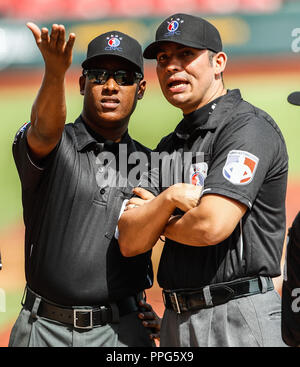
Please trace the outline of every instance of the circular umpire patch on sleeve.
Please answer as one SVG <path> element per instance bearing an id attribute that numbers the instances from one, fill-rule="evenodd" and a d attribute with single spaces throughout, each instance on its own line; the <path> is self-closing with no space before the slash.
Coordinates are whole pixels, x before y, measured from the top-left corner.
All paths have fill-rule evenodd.
<path id="1" fill-rule="evenodd" d="M 206 162 L 202 162 L 193 164 L 192 165 L 190 169 L 190 183 L 196 186 L 204 186 L 204 182 L 207 176 L 208 166 Z"/>
<path id="2" fill-rule="evenodd" d="M 255 174 L 256 169 L 259 161 L 259 158 L 252 154 L 246 151 L 233 150 L 228 153 L 227 158 L 225 165 L 223 169 L 223 176 L 229 181 L 233 184 L 238 185 L 244 185 L 249 184 L 252 180 Z"/>

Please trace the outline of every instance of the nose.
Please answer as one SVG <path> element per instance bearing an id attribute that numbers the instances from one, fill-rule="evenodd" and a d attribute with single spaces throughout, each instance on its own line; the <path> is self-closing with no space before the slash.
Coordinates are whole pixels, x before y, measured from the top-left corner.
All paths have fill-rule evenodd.
<path id="1" fill-rule="evenodd" d="M 172 74 L 174 73 L 182 70 L 182 66 L 179 58 L 175 55 L 174 55 L 170 57 L 166 66 L 166 69 L 167 73 Z"/>
<path id="2" fill-rule="evenodd" d="M 117 93 L 119 90 L 119 86 L 115 80 L 114 80 L 113 76 L 110 76 L 106 82 L 103 86 L 103 90 L 104 90 L 109 94 Z"/>

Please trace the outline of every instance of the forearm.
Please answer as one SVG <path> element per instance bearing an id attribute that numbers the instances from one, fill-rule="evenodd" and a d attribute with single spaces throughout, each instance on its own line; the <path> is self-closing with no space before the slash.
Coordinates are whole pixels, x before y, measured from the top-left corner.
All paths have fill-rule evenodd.
<path id="1" fill-rule="evenodd" d="M 163 235 L 168 238 L 176 242 L 181 243 L 187 245 L 194 246 L 198 247 L 211 245 L 215 244 L 211 236 L 208 236 L 209 231 L 208 228 L 208 222 L 203 218 L 195 217 L 190 211 L 181 216 L 175 216 L 170 219 L 164 229 Z"/>
<path id="2" fill-rule="evenodd" d="M 32 108 L 31 117 L 32 128 L 36 136 L 42 140 L 57 141 L 60 137 L 65 124 L 66 116 L 65 88 L 64 81 L 65 77 L 64 73 L 57 75 L 52 74 L 46 70 L 44 76 L 42 84 Z"/>
<path id="3" fill-rule="evenodd" d="M 43 57 L 45 64 L 45 72 L 41 86 L 31 111 L 31 125 L 28 131 L 27 136 L 28 144 L 35 158 L 42 158 L 49 154 L 59 141 L 61 137 L 65 122 L 66 116 L 65 86 L 64 84 L 66 72 L 71 64 L 72 60 L 72 50 L 75 39 L 75 34 L 70 34 L 68 41 L 66 43 L 65 30 L 63 25 L 53 24 L 50 37 L 47 27 L 40 30 L 38 26 L 33 23 L 29 22 L 27 26 L 33 34 L 37 45 Z"/>
<path id="4" fill-rule="evenodd" d="M 120 236 L 119 237 L 119 243 L 122 254 L 128 257 L 137 255 L 149 251 L 155 245 L 168 221 L 176 207 L 169 194 L 168 189 L 154 199 L 147 203 L 141 206 L 124 212 L 120 219 L 118 224 Z"/>
<path id="5" fill-rule="evenodd" d="M 246 206 L 230 198 L 211 194 L 213 195 L 206 195 L 202 197 L 199 205 L 186 212 L 183 216 L 171 218 L 164 230 L 164 235 L 168 238 L 180 243 L 192 246 L 208 246 L 215 245 L 220 243 L 230 236 L 247 210 Z"/>

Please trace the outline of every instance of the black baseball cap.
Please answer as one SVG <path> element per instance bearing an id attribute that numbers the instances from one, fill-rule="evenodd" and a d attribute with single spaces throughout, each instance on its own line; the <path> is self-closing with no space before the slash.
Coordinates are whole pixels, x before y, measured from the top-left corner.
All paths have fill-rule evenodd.
<path id="1" fill-rule="evenodd" d="M 165 42 L 173 42 L 198 49 L 207 49 L 216 52 L 216 53 L 222 51 L 222 42 L 218 29 L 203 18 L 186 14 L 177 13 L 177 14 L 172 15 L 163 21 L 158 28 L 156 32 L 155 42 L 152 43 L 145 49 L 143 54 L 146 59 L 155 59 L 160 45 Z"/>
<path id="2" fill-rule="evenodd" d="M 126 60 L 134 64 L 142 74 L 144 74 L 143 63 L 142 48 L 138 41 L 131 37 L 119 31 L 110 31 L 100 35 L 93 39 L 88 45 L 87 54 L 86 58 L 81 65 L 83 69 L 87 69 L 90 61 L 96 58 L 103 56 L 117 56 Z"/>
<path id="3" fill-rule="evenodd" d="M 298 91 L 291 93 L 288 97 L 287 99 L 290 104 L 291 102 L 291 104 L 300 106 L 300 92 Z"/>

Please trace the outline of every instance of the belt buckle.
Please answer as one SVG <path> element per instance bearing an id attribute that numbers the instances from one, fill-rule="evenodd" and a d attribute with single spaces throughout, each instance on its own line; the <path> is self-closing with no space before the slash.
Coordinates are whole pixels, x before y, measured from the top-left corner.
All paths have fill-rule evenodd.
<path id="1" fill-rule="evenodd" d="M 92 329 L 93 327 L 93 310 L 91 309 L 74 309 L 73 312 L 73 325 L 75 328 L 82 329 Z M 77 313 L 79 312 L 83 313 L 84 312 L 89 314 L 89 319 L 90 317 L 89 324 L 90 325 L 85 326 L 81 326 L 77 325 L 77 319 L 78 321 Z"/>
<path id="2" fill-rule="evenodd" d="M 176 314 L 181 314 L 180 306 L 179 305 L 177 296 L 176 292 L 171 292 L 170 295 L 172 304 L 174 307 L 173 297 L 175 301 L 175 311 L 178 313 Z"/>

